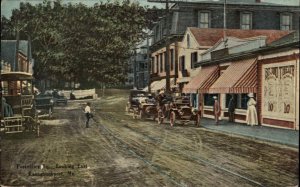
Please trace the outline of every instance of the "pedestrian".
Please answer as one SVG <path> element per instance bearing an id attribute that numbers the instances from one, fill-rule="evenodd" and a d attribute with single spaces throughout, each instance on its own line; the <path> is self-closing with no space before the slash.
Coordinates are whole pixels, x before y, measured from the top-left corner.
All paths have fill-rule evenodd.
<path id="1" fill-rule="evenodd" d="M 249 99 L 247 104 L 248 108 L 247 109 L 247 114 L 246 118 L 247 124 L 252 126 L 254 125 L 258 125 L 258 120 L 256 108 L 256 102 L 254 98 L 254 94 L 253 93 L 249 93 L 248 95 Z"/>
<path id="2" fill-rule="evenodd" d="M 214 102 L 213 110 L 215 119 L 215 125 L 218 125 L 219 123 L 219 117 L 221 113 L 221 110 L 219 102 L 217 96 L 213 96 Z"/>
<path id="3" fill-rule="evenodd" d="M 233 94 L 231 94 L 231 97 L 229 101 L 228 108 L 229 118 L 229 122 L 234 122 L 234 117 L 236 104 L 235 99 Z"/>
<path id="4" fill-rule="evenodd" d="M 89 121 L 93 116 L 93 114 L 91 112 L 91 103 L 89 102 L 87 102 L 87 104 L 85 108 L 86 122 L 86 128 L 89 128 Z"/>

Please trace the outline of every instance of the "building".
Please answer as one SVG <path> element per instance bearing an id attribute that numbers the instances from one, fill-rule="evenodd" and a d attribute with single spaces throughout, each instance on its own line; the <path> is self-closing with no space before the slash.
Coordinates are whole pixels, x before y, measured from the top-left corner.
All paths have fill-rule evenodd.
<path id="1" fill-rule="evenodd" d="M 221 55 L 219 57 L 197 63 L 201 69 L 198 75 L 191 80 L 184 88 L 184 92 L 198 94 L 198 108 L 200 108 L 204 117 L 213 118 L 213 96 L 218 96 L 220 104 L 222 109 L 221 114 L 222 119 L 228 119 L 228 102 L 232 94 L 235 98 L 236 102 L 235 121 L 237 122 L 246 123 L 246 114 L 248 97 L 248 93 L 254 93 L 257 104 L 256 108 L 258 113 L 259 123 L 263 125 L 284 128 L 299 129 L 299 80 L 295 77 L 299 77 L 299 32 L 292 32 L 271 43 L 267 42 L 267 46 L 262 47 L 229 54 Z M 228 52 L 230 49 L 222 48 Z M 213 50 L 211 54 L 213 58 Z M 212 48 L 218 48 L 217 46 Z"/>
<path id="2" fill-rule="evenodd" d="M 179 2 L 173 5 L 170 10 L 170 21 L 167 25 L 165 18 L 161 19 L 153 28 L 153 43 L 150 48 L 152 61 L 150 78 L 151 83 L 155 84 L 159 81 L 166 78 L 165 67 L 166 43 L 165 36 L 167 32 L 166 25 L 170 26 L 170 53 L 169 51 L 170 59 L 170 76 L 175 82 L 177 78 L 184 77 L 189 77 L 188 72 L 181 68 L 185 65 L 188 69 L 191 63 L 190 60 L 194 61 L 199 60 L 195 53 L 193 57 L 187 57 L 183 58 L 180 52 L 187 47 L 181 46 L 183 40 L 188 40 L 188 38 L 184 38 L 188 27 L 207 29 L 211 28 L 223 30 L 224 26 L 224 1 L 202 1 L 200 2 Z M 299 19 L 300 11 L 299 6 L 291 6 L 268 3 L 262 2 L 258 0 L 242 0 L 238 1 L 232 0 L 227 0 L 226 9 L 226 27 L 227 29 L 222 35 L 227 34 L 227 31 L 231 29 L 242 30 L 295 30 L 299 29 Z M 203 46 L 206 48 L 197 49 L 198 53 L 209 48 L 215 44 L 214 42 L 218 42 L 220 38 L 218 37 L 216 41 L 212 39 L 210 46 Z M 186 49 L 185 52 L 189 53 L 193 51 L 191 47 L 190 50 Z M 232 37 L 241 38 L 238 36 L 232 35 Z M 171 80 L 171 85 L 173 84 Z"/>
<path id="3" fill-rule="evenodd" d="M 1 40 L 1 72 L 6 71 L 17 71 L 26 72 L 32 74 L 33 74 L 33 68 L 34 62 L 32 58 L 31 47 L 30 49 L 30 44 L 28 41 L 22 40 L 19 41 L 19 47 L 18 53 L 16 52 L 17 46 L 17 41 L 15 40 Z"/>

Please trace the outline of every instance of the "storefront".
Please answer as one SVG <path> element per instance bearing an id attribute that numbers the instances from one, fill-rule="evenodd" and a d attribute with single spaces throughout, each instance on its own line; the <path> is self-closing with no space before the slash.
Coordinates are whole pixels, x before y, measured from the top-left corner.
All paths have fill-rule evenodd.
<path id="1" fill-rule="evenodd" d="M 247 58 L 249 59 L 240 60 L 231 62 L 229 66 L 222 72 L 219 78 L 215 82 L 209 89 L 209 95 L 205 95 L 205 98 L 212 100 L 211 98 L 215 95 L 218 96 L 221 108 L 222 109 L 221 114 L 221 118 L 228 119 L 229 114 L 228 113 L 228 104 L 232 95 L 235 100 L 235 112 L 234 121 L 242 123 L 246 123 L 246 117 L 248 96 L 246 95 L 249 93 L 254 93 L 256 100 L 257 86 L 257 58 Z"/>
<path id="2" fill-rule="evenodd" d="M 210 94 L 208 99 L 207 95 L 209 87 L 218 79 L 219 75 L 219 66 L 217 65 L 214 65 L 210 66 L 205 66 L 201 68 L 201 69 L 196 76 L 192 78 L 190 82 L 186 85 L 185 85 L 183 89 L 183 93 L 187 93 L 191 94 L 192 102 L 194 105 L 193 107 L 202 110 L 201 115 L 207 117 L 212 117 L 212 106 L 210 96 Z"/>

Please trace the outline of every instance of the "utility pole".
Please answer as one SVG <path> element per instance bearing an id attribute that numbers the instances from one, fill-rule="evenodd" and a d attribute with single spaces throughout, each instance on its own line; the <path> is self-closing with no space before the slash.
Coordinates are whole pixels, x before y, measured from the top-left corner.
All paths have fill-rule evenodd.
<path id="1" fill-rule="evenodd" d="M 170 45 L 170 34 L 169 17 L 169 2 L 170 1 L 166 0 L 166 28 L 167 26 L 166 31 L 166 52 L 165 61 L 166 77 L 166 92 L 169 93 L 170 93 L 170 63 L 169 61 L 170 57 L 169 59 Z"/>
<path id="2" fill-rule="evenodd" d="M 148 69 L 148 92 L 151 93 L 151 83 L 150 79 L 151 69 L 151 62 L 149 56 L 150 56 L 149 45 L 149 39 L 150 35 L 149 34 L 151 33 L 147 33 L 147 61 L 148 67 L 147 65 Z"/>
<path id="3" fill-rule="evenodd" d="M 226 27 L 226 0 L 224 2 L 224 21 L 223 36 L 224 43 L 225 49 L 227 46 L 227 42 L 226 29 L 227 25 Z"/>
<path id="4" fill-rule="evenodd" d="M 134 88 L 137 88 L 137 79 L 136 81 L 137 73 L 137 66 L 136 68 L 137 64 L 136 54 L 137 56 L 136 50 L 137 50 L 135 47 L 134 51 L 134 55 L 133 59 L 134 57 L 133 61 L 134 59 L 133 64 L 134 62 L 134 68 L 133 66 L 134 70 L 134 79 L 133 77 L 134 81 Z"/>

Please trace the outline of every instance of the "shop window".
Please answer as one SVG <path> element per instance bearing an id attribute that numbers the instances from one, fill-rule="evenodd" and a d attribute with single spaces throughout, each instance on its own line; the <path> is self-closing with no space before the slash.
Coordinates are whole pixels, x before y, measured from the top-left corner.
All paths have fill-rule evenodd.
<path id="1" fill-rule="evenodd" d="M 204 94 L 204 105 L 207 106 L 213 106 L 214 105 L 214 101 L 213 97 L 216 96 L 218 97 L 218 94 Z"/>
<path id="2" fill-rule="evenodd" d="M 236 102 L 236 106 L 234 106 L 238 109 L 247 109 L 247 103 L 249 99 L 250 98 L 246 95 L 249 95 L 246 93 L 242 93 L 244 94 L 233 94 Z M 226 108 L 228 108 L 229 101 L 231 97 L 231 94 L 226 94 Z"/>

